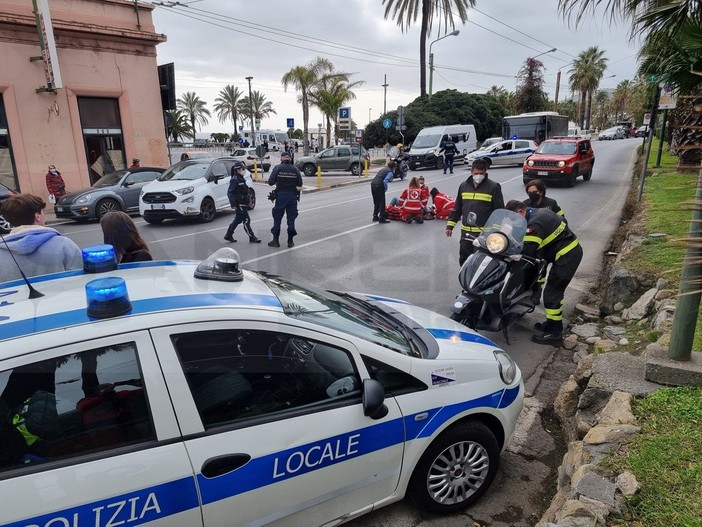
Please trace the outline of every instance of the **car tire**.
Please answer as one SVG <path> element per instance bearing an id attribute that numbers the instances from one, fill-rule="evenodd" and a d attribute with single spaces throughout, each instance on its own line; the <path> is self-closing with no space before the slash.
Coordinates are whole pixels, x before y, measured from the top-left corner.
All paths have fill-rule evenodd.
<path id="1" fill-rule="evenodd" d="M 95 214 L 97 221 L 101 220 L 103 216 L 109 212 L 117 211 L 121 211 L 122 209 L 119 203 L 112 199 L 101 199 L 96 205 L 95 210 Z"/>
<path id="2" fill-rule="evenodd" d="M 1 214 L 0 216 L 0 233 L 5 234 L 9 233 L 12 227 L 8 220 L 6 220 Z"/>
<path id="3" fill-rule="evenodd" d="M 594 167 L 594 161 L 587 172 L 583 174 L 583 180 L 586 181 L 590 181 L 590 179 L 591 179 Z"/>
<path id="4" fill-rule="evenodd" d="M 211 198 L 207 197 L 202 200 L 200 209 L 200 213 L 198 217 L 201 222 L 206 223 L 212 222 L 214 220 L 216 213 L 216 208 L 214 202 Z"/>
<path id="5" fill-rule="evenodd" d="M 523 176 L 523 184 L 525 185 L 529 183 L 533 179 L 526 177 L 528 176 Z"/>
<path id="6" fill-rule="evenodd" d="M 570 188 L 574 188 L 576 184 L 576 180 L 579 174 L 578 171 L 578 167 L 574 167 L 572 172 L 569 176 L 566 182 L 566 186 Z"/>
<path id="7" fill-rule="evenodd" d="M 495 436 L 485 424 L 475 421 L 468 421 L 453 426 L 445 431 L 429 445 L 417 464 L 410 480 L 407 492 L 410 498 L 421 508 L 440 514 L 455 513 L 465 509 L 479 499 L 487 490 L 494 479 L 498 469 L 500 449 Z"/>
<path id="8" fill-rule="evenodd" d="M 438 169 L 443 169 L 444 165 L 444 161 L 442 157 L 437 157 L 436 163 L 435 164 L 435 168 Z"/>
<path id="9" fill-rule="evenodd" d="M 410 164 L 409 166 L 409 170 L 412 171 L 413 171 L 417 170 L 417 166 Z"/>
<path id="10" fill-rule="evenodd" d="M 250 188 L 248 190 L 248 200 L 247 209 L 250 210 L 254 210 L 256 205 L 256 197 L 254 189 Z"/>
<path id="11" fill-rule="evenodd" d="M 155 217 L 146 217 L 145 215 L 144 219 L 147 223 L 152 224 L 159 224 L 163 222 L 163 218 Z"/>
<path id="12" fill-rule="evenodd" d="M 310 177 L 314 176 L 316 172 L 316 168 L 314 164 L 308 163 L 303 166 L 303 172 L 306 177 Z"/>
<path id="13" fill-rule="evenodd" d="M 360 164 L 358 163 L 352 163 L 350 167 L 350 170 L 353 176 L 360 176 L 361 174 Z"/>

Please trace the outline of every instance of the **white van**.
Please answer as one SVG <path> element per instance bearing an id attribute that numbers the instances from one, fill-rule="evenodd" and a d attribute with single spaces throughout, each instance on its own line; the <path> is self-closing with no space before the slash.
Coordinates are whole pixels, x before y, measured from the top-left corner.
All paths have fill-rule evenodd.
<path id="1" fill-rule="evenodd" d="M 262 144 L 265 141 L 267 141 L 269 151 L 277 152 L 283 150 L 284 142 L 287 138 L 287 134 L 285 132 L 267 129 L 257 130 L 256 137 L 256 145 Z M 241 132 L 241 136 L 248 140 L 250 144 L 252 144 L 251 133 L 248 129 Z"/>
<path id="2" fill-rule="evenodd" d="M 422 129 L 416 137 L 410 149 L 408 163 L 411 171 L 421 167 L 436 168 L 444 168 L 444 156 L 440 151 L 449 135 L 451 136 L 459 152 L 454 161 L 462 159 L 465 155 L 475 150 L 477 146 L 475 126 L 467 125 L 451 125 L 430 127 Z"/>

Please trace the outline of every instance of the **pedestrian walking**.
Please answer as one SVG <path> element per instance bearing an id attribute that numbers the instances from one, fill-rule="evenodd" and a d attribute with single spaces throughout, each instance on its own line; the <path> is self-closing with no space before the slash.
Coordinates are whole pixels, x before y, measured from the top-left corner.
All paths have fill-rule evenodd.
<path id="1" fill-rule="evenodd" d="M 287 215 L 287 230 L 288 238 L 287 243 L 288 247 L 294 247 L 293 237 L 297 235 L 295 227 L 295 220 L 298 215 L 297 204 L 302 186 L 302 176 L 298 168 L 293 165 L 290 152 L 283 151 L 280 157 L 282 162 L 274 167 L 268 181 L 268 185 L 276 187 L 274 191 L 274 205 L 272 213 L 274 223 L 271 232 L 274 238 L 267 244 L 272 247 L 280 247 L 279 238 L 281 230 L 282 216 Z"/>
<path id="2" fill-rule="evenodd" d="M 453 139 L 450 135 L 447 135 L 445 140 L 444 140 L 442 149 L 439 151 L 444 153 L 444 160 L 443 173 L 446 174 L 448 168 L 453 175 L 454 160 L 454 156 L 459 153 L 458 149 Z"/>
<path id="3" fill-rule="evenodd" d="M 371 190 L 374 206 L 372 221 L 382 223 L 389 223 L 386 213 L 386 201 L 385 196 L 389 183 L 392 181 L 395 168 L 395 161 L 389 160 L 386 165 L 379 170 L 371 182 Z"/>
<path id="4" fill-rule="evenodd" d="M 53 197 L 53 201 L 57 202 L 62 195 L 66 194 L 66 188 L 65 183 L 60 173 L 53 164 L 48 166 L 48 171 L 45 176 L 46 184 L 49 195 Z"/>
<path id="5" fill-rule="evenodd" d="M 224 237 L 227 242 L 236 242 L 232 235 L 239 224 L 243 224 L 244 230 L 248 236 L 250 243 L 261 243 L 261 240 L 256 237 L 250 224 L 250 217 L 248 211 L 249 192 L 248 185 L 245 178 L 246 167 L 243 162 L 237 160 L 232 167 L 231 172 L 231 177 L 227 194 L 231 207 L 236 210 L 236 214 L 235 218 L 229 226 Z"/>
<path id="6" fill-rule="evenodd" d="M 454 207 L 449 216 L 446 227 L 446 236 L 451 237 L 452 232 L 458 221 L 462 219 L 461 230 L 461 237 L 459 249 L 459 264 L 462 265 L 468 257 L 475 250 L 470 236 L 479 234 L 493 210 L 505 207 L 500 184 L 488 179 L 487 164 L 483 159 L 476 159 L 473 163 L 471 169 L 471 175 L 463 182 L 459 186 Z M 474 212 L 477 218 L 475 224 L 470 224 L 468 218 L 469 212 Z"/>
<path id="7" fill-rule="evenodd" d="M 136 168 L 140 168 L 140 159 L 135 157 L 135 158 L 132 159 L 132 163 L 129 168 L 132 169 Z"/>

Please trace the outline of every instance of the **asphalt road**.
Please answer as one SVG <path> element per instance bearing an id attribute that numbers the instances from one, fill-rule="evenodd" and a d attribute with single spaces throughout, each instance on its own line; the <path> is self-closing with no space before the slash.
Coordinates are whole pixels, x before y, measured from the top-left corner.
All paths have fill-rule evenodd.
<path id="1" fill-rule="evenodd" d="M 302 195 L 294 248 L 268 248 L 271 224 L 270 203 L 264 199 L 270 189 L 262 183 L 257 186 L 258 206 L 251 213 L 253 229 L 263 244 L 250 244 L 240 227 L 234 235 L 240 242 L 231 245 L 239 252 L 244 268 L 263 270 L 328 289 L 367 292 L 400 298 L 447 315 L 458 290 L 458 235 L 448 239 L 444 233 L 445 221 L 433 221 L 408 225 L 397 221 L 384 225 L 371 222 L 372 204 L 368 179 L 356 184 Z M 353 521 L 349 525 L 449 527 L 478 524 L 485 527 L 529 526 L 535 524 L 555 490 L 554 471 L 562 455 L 557 426 L 550 422 L 548 411 L 559 386 L 573 370 L 572 353 L 530 343 L 532 323 L 545 317 L 540 309 L 510 328 L 508 345 L 501 332 L 485 334 L 510 352 L 522 370 L 528 395 L 518 429 L 502 459 L 501 469 L 492 488 L 481 501 L 465 513 L 443 518 L 420 512 L 411 503 L 401 502 Z M 588 183 L 579 179 L 575 188 L 549 188 L 547 195 L 557 200 L 581 242 L 585 257 L 566 296 L 566 319 L 577 299 L 597 285 L 604 251 L 619 220 L 621 208 L 630 184 L 635 148 L 641 141 L 633 139 L 594 143 L 596 159 L 593 177 Z M 203 259 L 226 243 L 221 239 L 235 214 L 227 211 L 208 224 L 177 220 L 149 226 L 139 217 L 134 218 L 156 259 Z M 489 177 L 502 185 L 505 200 L 526 198 L 520 167 L 491 167 Z M 467 167 L 457 166 L 453 175 L 437 170 L 420 170 L 409 175 L 424 175 L 428 185 L 455 196 L 459 183 L 468 176 Z M 63 224 L 56 227 L 82 247 L 103 242 L 99 224 Z M 405 182 L 393 181 L 387 195 L 388 201 L 402 192 Z"/>

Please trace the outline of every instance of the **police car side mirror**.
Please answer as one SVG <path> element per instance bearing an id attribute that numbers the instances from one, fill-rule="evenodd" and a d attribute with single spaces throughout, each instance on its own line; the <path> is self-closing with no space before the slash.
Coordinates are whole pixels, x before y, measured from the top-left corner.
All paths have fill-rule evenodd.
<path id="1" fill-rule="evenodd" d="M 381 419 L 388 414 L 388 409 L 384 402 L 385 394 L 383 386 L 377 381 L 373 379 L 364 379 L 362 394 L 364 415 L 376 420 Z"/>

